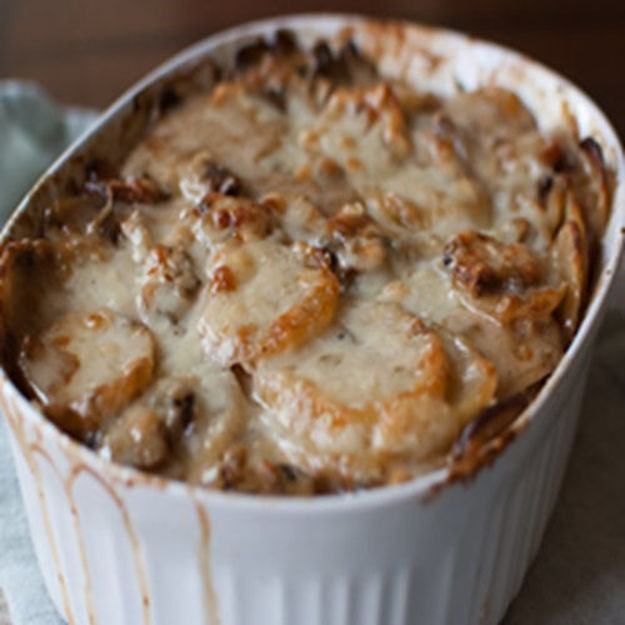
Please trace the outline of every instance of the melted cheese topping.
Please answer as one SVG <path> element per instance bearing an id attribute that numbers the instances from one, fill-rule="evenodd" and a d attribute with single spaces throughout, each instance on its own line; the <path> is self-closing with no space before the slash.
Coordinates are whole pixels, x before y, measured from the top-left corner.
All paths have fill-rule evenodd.
<path id="1" fill-rule="evenodd" d="M 12 317 L 21 343 L 17 365 L 24 384 L 54 422 L 114 460 L 207 486 L 259 492 L 306 493 L 382 484 L 411 477 L 442 463 L 464 427 L 488 409 L 544 379 L 555 367 L 580 318 L 589 268 L 589 252 L 601 232 L 594 214 L 607 199 L 597 168 L 597 146 L 590 138 L 580 144 L 563 131 L 541 135 L 531 114 L 514 94 L 491 86 L 444 102 L 382 77 L 350 47 L 311 56 L 284 42 L 282 46 L 261 45 L 239 69 L 206 92 L 191 96 L 156 122 L 124 162 L 117 177 L 88 182 L 84 198 L 60 200 L 43 238 L 47 252 L 41 253 L 42 239 L 9 244 L 4 250 L 4 297 L 38 313 Z M 18 291 L 25 265 L 30 279 L 41 281 L 38 293 Z"/>

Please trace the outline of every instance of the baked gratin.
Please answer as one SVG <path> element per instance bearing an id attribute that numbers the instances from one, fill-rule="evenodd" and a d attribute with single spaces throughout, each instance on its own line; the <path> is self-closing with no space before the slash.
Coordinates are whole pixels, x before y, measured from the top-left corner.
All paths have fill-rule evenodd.
<path id="1" fill-rule="evenodd" d="M 255 41 L 240 49 L 229 67 L 208 63 L 201 69 L 203 89 L 190 88 L 190 77 L 163 89 L 147 129 L 126 155 L 86 162 L 84 179 L 47 204 L 36 236 L 11 238 L 2 249 L 0 291 L 4 328 L 3 362 L 17 384 L 58 427 L 112 461 L 211 488 L 285 494 L 334 492 L 403 481 L 460 458 L 476 433 L 496 433 L 520 412 L 560 360 L 579 323 L 589 292 L 593 259 L 609 213 L 611 180 L 598 143 L 566 125 L 546 134 L 517 95 L 492 85 L 443 100 L 399 81 L 385 79 L 348 38 L 302 50 L 289 32 L 278 31 L 272 39 Z"/>

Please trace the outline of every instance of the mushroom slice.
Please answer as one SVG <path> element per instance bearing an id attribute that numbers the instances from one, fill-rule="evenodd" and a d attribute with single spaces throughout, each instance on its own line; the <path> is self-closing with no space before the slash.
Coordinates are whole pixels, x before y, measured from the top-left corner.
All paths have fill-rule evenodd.
<path id="1" fill-rule="evenodd" d="M 470 230 L 456 235 L 445 247 L 443 255 L 443 263 L 452 274 L 454 279 L 476 296 L 503 290 L 510 291 L 519 291 L 540 281 L 542 273 L 540 263 L 527 246 L 518 243 L 506 244 L 489 235 Z"/>
<path id="2" fill-rule="evenodd" d="M 223 365 L 246 364 L 306 342 L 324 329 L 332 321 L 339 294 L 339 284 L 334 274 L 325 266 L 307 266 L 306 260 L 310 255 L 296 253 L 293 248 L 268 240 L 250 242 L 243 246 L 237 244 L 226 246 L 213 257 L 209 271 L 210 279 L 198 328 L 206 351 L 214 359 Z"/>
<path id="3" fill-rule="evenodd" d="M 214 363 L 207 361 L 198 367 L 195 382 L 195 415 L 191 427 L 191 434 L 184 437 L 183 441 L 187 451 L 188 463 L 186 469 L 186 479 L 192 483 L 210 484 L 217 466 L 229 448 L 245 434 L 249 409 L 241 388 L 234 373 L 220 368 Z"/>
<path id="4" fill-rule="evenodd" d="M 471 230 L 460 233 L 445 246 L 443 254 L 443 264 L 452 277 L 454 285 L 459 286 L 462 302 L 469 309 L 479 311 L 501 323 L 510 323 L 520 319 L 540 320 L 548 318 L 560 304 L 565 292 L 563 287 L 546 284 L 546 277 L 540 261 L 526 245 L 519 243 L 506 244 L 491 236 Z"/>
<path id="5" fill-rule="evenodd" d="M 146 326 L 106 310 L 102 312 L 86 314 L 69 313 L 39 334 L 24 339 L 19 359 L 19 365 L 28 384 L 50 418 L 66 431 L 83 439 L 95 432 L 105 418 L 118 412 L 145 389 L 151 381 L 154 365 L 154 346 L 152 337 Z"/>
<path id="6" fill-rule="evenodd" d="M 357 470 L 371 479 L 386 459 L 404 456 L 416 460 L 425 459 L 452 442 L 466 422 L 492 401 L 497 383 L 493 365 L 484 359 L 466 342 L 439 329 L 432 331 L 417 317 L 392 304 L 347 302 L 336 323 L 323 334 L 297 350 L 260 362 L 254 377 L 256 394 L 266 406 L 265 419 L 277 438 L 288 441 L 287 452 L 297 456 L 293 459 L 311 470 Z"/>
<path id="7" fill-rule="evenodd" d="M 209 193 L 217 193 L 229 196 L 236 196 L 241 194 L 242 184 L 239 178 L 226 167 L 215 161 L 207 151 L 200 150 L 191 157 L 181 167 L 179 183 L 180 190 L 185 198 L 194 202 L 199 201 Z"/>
<path id="8" fill-rule="evenodd" d="M 85 184 L 86 191 L 105 198 L 112 202 L 122 202 L 126 204 L 155 204 L 163 202 L 169 198 L 169 193 L 161 188 L 150 176 L 144 175 L 137 177 L 133 177 L 125 179 L 118 179 L 87 181 Z"/>
<path id="9" fill-rule="evenodd" d="M 0 303 L 2 310 L 0 317 L 0 328 L 2 335 L 2 347 L 3 351 L 14 345 L 24 329 L 28 327 L 33 327 L 40 316 L 37 303 L 41 292 L 41 284 L 58 286 L 59 282 L 57 275 L 60 263 L 58 251 L 47 239 L 23 239 L 18 241 L 8 240 L 0 248 Z"/>
<path id="10" fill-rule="evenodd" d="M 104 437 L 102 454 L 119 463 L 136 467 L 142 469 L 154 469 L 164 464 L 170 457 L 170 449 L 165 425 L 154 411 L 141 404 L 131 404 L 114 423 Z"/>
<path id="11" fill-rule="evenodd" d="M 244 427 L 244 398 L 233 373 L 219 369 L 214 363 L 207 361 L 193 367 L 193 375 L 169 376 L 157 381 L 144 393 L 123 410 L 119 416 L 108 423 L 99 448 L 99 453 L 116 461 L 148 470 L 157 469 L 172 477 L 185 478 L 194 483 L 201 483 L 213 473 L 220 459 Z"/>
<path id="12" fill-rule="evenodd" d="M 145 204 L 154 204 L 168 200 L 169 194 L 160 187 L 151 177 L 145 175 L 140 177 L 133 177 L 125 179 L 116 179 L 88 181 L 85 185 L 87 191 L 110 199 L 112 201 L 117 201 L 130 204 L 138 203 Z"/>

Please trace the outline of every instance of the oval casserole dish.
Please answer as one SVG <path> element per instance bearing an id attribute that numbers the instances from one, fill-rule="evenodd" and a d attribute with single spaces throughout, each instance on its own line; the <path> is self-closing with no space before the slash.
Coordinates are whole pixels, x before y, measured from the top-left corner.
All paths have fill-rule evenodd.
<path id="1" fill-rule="evenodd" d="M 377 62 L 381 74 L 402 79 L 444 97 L 456 92 L 458 76 L 466 89 L 493 84 L 516 92 L 536 116 L 541 129 L 552 129 L 564 116 L 576 122 L 580 136 L 594 136 L 616 178 L 611 215 L 599 255 L 593 293 L 581 325 L 561 362 L 531 404 L 503 434 L 488 442 L 461 477 L 448 467 L 395 487 L 309 499 L 265 497 L 202 490 L 110 463 L 58 431 L 22 396 L 3 371 L 0 375 L 0 404 L 9 424 L 11 442 L 36 552 L 50 596 L 67 622 L 79 625 L 201 625 L 332 625 L 495 624 L 502 618 L 536 552 L 559 489 L 575 431 L 592 346 L 622 249 L 625 218 L 625 167 L 619 142 L 607 119 L 584 94 L 556 74 L 512 52 L 456 34 L 409 24 L 380 22 L 357 17 L 324 15 L 278 18 L 239 27 L 207 38 L 149 75 L 109 108 L 95 125 L 58 160 L 27 195 L 4 230 L 3 238 L 34 229 L 43 206 L 75 180 L 93 154 L 133 144 L 150 121 L 150 110 L 169 84 L 206 60 L 228 61 L 242 44 L 283 27 L 292 30 L 305 48 L 350 27 L 358 47 Z"/>

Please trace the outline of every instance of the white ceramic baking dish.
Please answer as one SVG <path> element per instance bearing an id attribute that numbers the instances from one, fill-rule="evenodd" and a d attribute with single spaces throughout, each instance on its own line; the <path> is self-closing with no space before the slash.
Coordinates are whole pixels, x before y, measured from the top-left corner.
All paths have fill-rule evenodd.
<path id="1" fill-rule="evenodd" d="M 544 129 L 574 119 L 582 137 L 590 134 L 600 142 L 608 165 L 616 172 L 617 185 L 611 219 L 603 242 L 596 288 L 582 325 L 566 355 L 537 398 L 505 434 L 491 443 L 489 459 L 469 480 L 456 480 L 444 469 L 400 486 L 353 494 L 307 499 L 277 499 L 198 490 L 111 464 L 54 429 L 2 373 L 0 401 L 10 426 L 12 446 L 35 548 L 49 592 L 65 620 L 78 625 L 330 625 L 494 624 L 501 619 L 538 547 L 560 485 L 575 430 L 591 350 L 623 243 L 625 219 L 625 170 L 619 140 L 603 115 L 584 94 L 556 74 L 510 51 L 459 35 L 412 25 L 375 23 L 351 16 L 299 16 L 258 22 L 214 35 L 174 58 L 128 92 L 101 117 L 100 121 L 53 165 L 22 203 L 3 235 L 24 228 L 24 214 L 33 214 L 93 146 L 123 142 L 141 126 L 141 102 L 158 91 L 163 81 L 185 72 L 209 56 L 226 60 L 242 42 L 284 26 L 295 31 L 305 45 L 349 27 L 362 50 L 378 59 L 382 73 L 401 77 L 442 95 L 492 82 L 513 89 L 530 105 Z"/>

